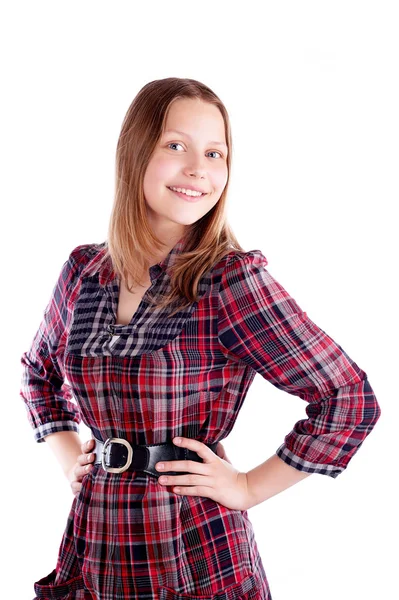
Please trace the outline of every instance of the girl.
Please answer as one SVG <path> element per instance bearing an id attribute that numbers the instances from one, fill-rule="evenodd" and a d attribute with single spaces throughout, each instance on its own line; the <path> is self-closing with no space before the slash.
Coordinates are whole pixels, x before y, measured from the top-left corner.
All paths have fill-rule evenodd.
<path id="1" fill-rule="evenodd" d="M 169 78 L 150 82 L 137 94 L 125 117 L 117 146 L 115 195 L 107 242 L 79 245 L 64 264 L 32 346 L 21 358 L 24 369 L 21 392 L 37 442 L 48 442 L 59 459 L 75 494 L 54 571 L 33 584 L 37 598 L 117 600 L 138 599 L 271 600 L 271 594 L 247 510 L 315 472 L 337 478 L 376 424 L 381 411 L 365 372 L 316 324 L 266 269 L 267 260 L 260 250 L 244 251 L 228 226 L 225 213 L 231 164 L 232 141 L 228 114 L 221 100 L 206 85 L 191 79 Z M 298 421 L 271 458 L 247 473 L 237 471 L 226 457 L 221 442 L 232 429 L 256 371 L 275 386 L 307 401 L 307 419 Z M 92 432 L 91 444 L 81 447 L 78 428 L 81 418 Z"/>

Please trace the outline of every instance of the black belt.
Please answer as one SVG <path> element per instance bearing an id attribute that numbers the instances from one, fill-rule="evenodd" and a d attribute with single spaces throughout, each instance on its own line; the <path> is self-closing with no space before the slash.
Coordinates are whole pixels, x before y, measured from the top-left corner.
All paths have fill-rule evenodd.
<path id="1" fill-rule="evenodd" d="M 108 472 L 118 473 L 127 470 L 139 470 L 157 477 L 161 476 L 164 473 L 155 469 L 155 465 L 161 461 L 186 460 L 190 460 L 203 463 L 203 459 L 194 451 L 182 447 L 178 447 L 172 442 L 144 445 L 133 445 L 127 440 L 123 438 L 109 438 L 104 442 L 92 436 L 96 443 L 95 447 L 91 452 L 96 454 L 94 464 L 101 464 L 104 469 Z M 188 471 L 167 471 L 167 475 L 181 475 L 191 473 Z M 218 442 L 211 444 L 206 444 L 215 454 Z"/>

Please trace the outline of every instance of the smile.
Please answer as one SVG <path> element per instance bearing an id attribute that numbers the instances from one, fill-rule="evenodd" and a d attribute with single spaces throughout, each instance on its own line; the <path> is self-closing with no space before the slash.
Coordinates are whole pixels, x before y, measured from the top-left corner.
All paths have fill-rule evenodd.
<path id="1" fill-rule="evenodd" d="M 187 194 L 183 192 L 179 192 L 174 189 L 172 189 L 168 187 L 169 190 L 176 195 L 186 201 L 191 202 L 196 202 L 206 195 L 207 194 L 191 195 Z M 179 188 L 177 189 L 181 189 L 183 188 Z"/>

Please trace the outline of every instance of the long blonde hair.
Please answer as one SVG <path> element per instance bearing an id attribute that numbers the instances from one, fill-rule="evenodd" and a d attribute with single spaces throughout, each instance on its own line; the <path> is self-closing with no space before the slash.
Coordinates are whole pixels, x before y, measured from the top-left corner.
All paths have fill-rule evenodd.
<path id="1" fill-rule="evenodd" d="M 125 282 L 133 281 L 132 287 L 127 287 L 131 292 L 149 266 L 148 257 L 154 255 L 154 248 L 161 252 L 165 246 L 152 232 L 147 218 L 146 203 L 143 191 L 144 174 L 156 146 L 163 133 L 169 108 L 174 101 L 181 98 L 197 98 L 218 106 L 224 120 L 226 141 L 228 149 L 227 159 L 228 180 L 219 200 L 208 213 L 187 228 L 184 238 L 183 250 L 175 256 L 170 281 L 170 293 L 156 302 L 159 308 L 176 302 L 177 308 L 170 315 L 198 300 L 197 293 L 198 283 L 203 275 L 227 253 L 233 250 L 243 251 L 227 221 L 225 213 L 231 164 L 232 141 L 229 117 L 224 104 L 212 90 L 202 83 L 192 79 L 171 77 L 149 82 L 138 93 L 130 105 L 123 121 L 116 151 L 115 178 L 115 195 L 110 219 L 105 253 L 100 262 L 100 266 L 109 261 L 115 274 Z"/>

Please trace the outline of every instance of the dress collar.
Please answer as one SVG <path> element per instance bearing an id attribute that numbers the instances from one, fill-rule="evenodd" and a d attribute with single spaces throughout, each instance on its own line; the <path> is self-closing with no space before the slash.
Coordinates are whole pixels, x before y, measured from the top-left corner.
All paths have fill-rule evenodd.
<path id="1" fill-rule="evenodd" d="M 176 256 L 182 251 L 184 244 L 184 235 L 171 249 L 164 259 L 154 265 L 150 266 L 149 271 L 151 279 L 156 278 L 162 271 L 169 272 L 175 261 Z M 116 275 L 112 268 L 111 260 L 108 258 L 101 268 L 99 274 L 99 282 L 102 286 L 106 285 L 115 278 Z M 101 260 L 104 256 L 107 250 L 105 241 L 101 246 L 103 246 L 95 260 Z"/>

